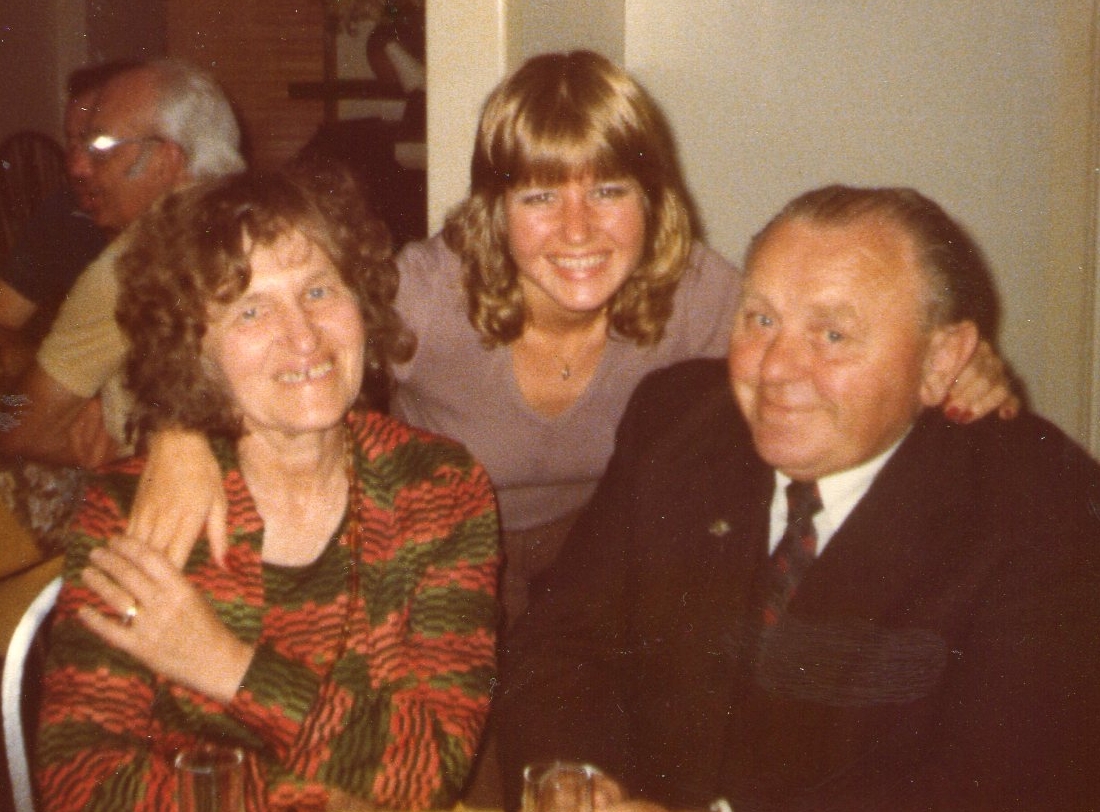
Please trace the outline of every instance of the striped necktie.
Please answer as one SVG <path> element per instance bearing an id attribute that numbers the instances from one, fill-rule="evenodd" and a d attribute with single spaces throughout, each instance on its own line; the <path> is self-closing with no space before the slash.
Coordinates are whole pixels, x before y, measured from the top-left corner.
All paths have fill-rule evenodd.
<path id="1" fill-rule="evenodd" d="M 816 481 L 805 482 L 793 481 L 786 488 L 788 511 L 787 527 L 782 538 L 770 558 L 768 578 L 762 609 L 762 623 L 765 631 L 775 626 L 782 616 L 800 580 L 817 555 L 817 534 L 813 522 L 813 516 L 823 508 Z"/>

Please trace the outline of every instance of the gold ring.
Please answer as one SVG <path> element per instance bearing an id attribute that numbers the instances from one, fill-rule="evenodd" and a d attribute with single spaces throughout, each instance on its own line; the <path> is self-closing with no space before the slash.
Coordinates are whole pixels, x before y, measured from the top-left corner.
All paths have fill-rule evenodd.
<path id="1" fill-rule="evenodd" d="M 131 625 L 138 614 L 139 609 L 138 605 L 135 601 L 126 608 L 123 614 L 122 621 L 122 625 L 128 627 Z"/>

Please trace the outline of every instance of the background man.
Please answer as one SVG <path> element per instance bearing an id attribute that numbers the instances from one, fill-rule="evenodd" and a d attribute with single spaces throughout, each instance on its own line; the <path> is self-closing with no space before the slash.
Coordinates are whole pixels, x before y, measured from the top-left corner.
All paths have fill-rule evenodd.
<path id="1" fill-rule="evenodd" d="M 68 99 L 64 113 L 65 163 L 69 184 L 45 200 L 24 226 L 18 240 L 0 266 L 0 369 L 8 381 L 21 374 L 33 359 L 34 350 L 49 326 L 61 302 L 77 277 L 108 243 L 108 236 L 90 216 L 94 202 L 83 178 L 76 176 L 84 149 L 84 138 L 98 92 L 113 77 L 134 64 L 126 62 L 110 62 L 78 69 L 70 75 L 67 85 Z"/>
<path id="2" fill-rule="evenodd" d="M 91 197 L 91 214 L 97 225 L 111 233 L 119 233 L 164 194 L 190 182 L 241 170 L 240 131 L 230 103 L 211 77 L 194 67 L 174 60 L 161 60 L 133 67 L 110 80 L 99 94 L 88 125 L 87 138 L 72 169 Z M 78 279 L 37 354 L 36 362 L 14 389 L 27 403 L 15 416 L 15 428 L 0 433 L 0 453 L 12 457 L 88 467 L 113 458 L 123 442 L 126 410 L 121 384 L 121 360 L 125 345 L 113 318 L 117 289 L 113 268 L 125 234 L 110 245 Z M 101 396 L 107 432 L 82 430 L 101 425 L 97 395 Z"/>
<path id="3" fill-rule="evenodd" d="M 993 305 L 988 271 L 975 244 L 936 204 L 910 190 L 829 187 L 795 199 L 752 241 L 727 371 L 713 361 L 690 362 L 655 374 L 640 386 L 620 426 L 616 454 L 598 491 L 518 630 L 504 662 L 500 726 L 506 783 L 514 807 L 523 763 L 549 757 L 592 761 L 636 799 L 689 809 L 724 797 L 736 810 L 1085 809 L 1096 807 L 1100 686 L 1096 635 L 1100 628 L 1100 467 L 1052 425 L 1033 415 L 958 427 L 934 410 L 970 354 Z M 784 499 L 792 482 L 805 501 Z"/>

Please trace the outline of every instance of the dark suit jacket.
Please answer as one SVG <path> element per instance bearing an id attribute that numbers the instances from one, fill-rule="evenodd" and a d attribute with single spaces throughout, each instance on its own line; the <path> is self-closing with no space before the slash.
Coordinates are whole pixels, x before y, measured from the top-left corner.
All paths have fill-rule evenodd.
<path id="1" fill-rule="evenodd" d="M 551 571 L 532 591 L 533 605 L 506 643 L 497 718 L 509 805 L 515 805 L 523 763 L 550 756 L 591 761 L 626 783 L 631 791 L 675 807 L 698 807 L 725 796 L 738 812 L 760 809 L 1090 809 L 1098 806 L 1100 703 L 1100 466 L 1052 425 L 1033 416 L 957 427 L 931 412 L 923 415 L 800 584 L 781 628 L 761 648 L 752 623 L 755 585 L 767 558 L 768 509 L 774 486 L 774 471 L 758 458 L 729 390 L 724 363 L 694 360 L 654 374 L 640 385 L 621 423 L 616 450 L 603 481 Z"/>

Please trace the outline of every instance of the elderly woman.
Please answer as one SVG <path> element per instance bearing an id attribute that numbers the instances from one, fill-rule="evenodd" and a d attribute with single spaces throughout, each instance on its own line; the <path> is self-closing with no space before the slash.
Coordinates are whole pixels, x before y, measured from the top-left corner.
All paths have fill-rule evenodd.
<path id="1" fill-rule="evenodd" d="M 136 398 L 132 424 L 142 436 L 170 422 L 200 432 L 212 442 L 229 506 L 224 567 L 215 563 L 205 542 L 195 546 L 182 573 L 159 551 L 121 535 L 145 462 L 139 455 L 101 473 L 73 527 L 45 680 L 35 775 L 49 810 L 175 808 L 174 754 L 209 739 L 245 750 L 247 810 L 418 809 L 451 806 L 466 778 L 485 716 L 494 663 L 495 587 L 498 558 L 496 508 L 487 475 L 459 445 L 361 407 L 363 375 L 385 376 L 391 361 L 407 358 L 412 343 L 391 305 L 397 284 L 384 227 L 368 217 L 354 189 L 342 181 L 299 172 L 237 176 L 171 196 L 139 225 L 124 265 L 119 321 L 131 344 L 126 373 Z"/>

